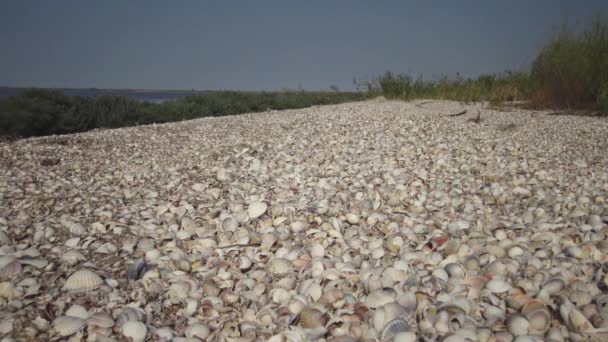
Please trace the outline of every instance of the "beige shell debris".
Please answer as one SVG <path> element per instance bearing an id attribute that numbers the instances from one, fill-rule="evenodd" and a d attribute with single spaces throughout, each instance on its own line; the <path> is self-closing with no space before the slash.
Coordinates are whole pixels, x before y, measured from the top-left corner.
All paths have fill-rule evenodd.
<path id="1" fill-rule="evenodd" d="M 208 118 L 175 123 L 92 131 L 80 134 L 0 142 L 0 186 L 0 330 L 6 340 L 108 340 L 335 341 L 565 341 L 606 340 L 608 327 L 608 187 L 607 120 L 569 115 L 548 115 L 547 111 L 442 101 L 368 101 L 294 110 Z M 44 167 L 39 161 L 50 157 L 62 162 Z M 482 120 L 468 121 L 479 111 Z"/>

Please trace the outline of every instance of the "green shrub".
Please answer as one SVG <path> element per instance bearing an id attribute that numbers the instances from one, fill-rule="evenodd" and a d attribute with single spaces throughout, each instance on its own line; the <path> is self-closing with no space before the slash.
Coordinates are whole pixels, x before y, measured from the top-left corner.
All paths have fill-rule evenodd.
<path id="1" fill-rule="evenodd" d="M 366 93 L 346 92 L 249 92 L 223 91 L 211 92 L 203 96 L 191 96 L 158 104 L 135 101 L 123 96 L 105 95 L 92 98 L 70 97 L 57 90 L 27 89 L 16 96 L 0 100 L 0 136 L 19 136 L 23 137 L 80 132 L 96 128 L 113 128 L 145 124 L 170 122 L 210 116 L 218 116 L 278 109 L 302 108 L 314 105 L 339 103 L 349 101 L 358 101 L 366 98 Z"/>

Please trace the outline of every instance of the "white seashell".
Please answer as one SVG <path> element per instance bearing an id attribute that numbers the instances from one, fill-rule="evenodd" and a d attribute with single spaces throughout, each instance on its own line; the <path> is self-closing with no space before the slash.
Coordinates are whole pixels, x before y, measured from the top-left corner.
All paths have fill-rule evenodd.
<path id="1" fill-rule="evenodd" d="M 493 279 L 488 282 L 487 282 L 485 287 L 490 291 L 493 293 L 497 294 L 504 293 L 510 290 L 512 285 L 503 280 L 499 279 Z"/>
<path id="2" fill-rule="evenodd" d="M 243 271 L 250 269 L 252 265 L 252 261 L 249 257 L 245 256 L 240 256 L 237 262 L 238 267 Z"/>
<path id="3" fill-rule="evenodd" d="M 15 257 L 11 256 L 0 256 L 0 279 L 9 279 L 17 275 L 22 272 L 22 267 L 20 262 Z"/>
<path id="4" fill-rule="evenodd" d="M 157 334 L 159 340 L 164 342 L 165 341 L 170 341 L 174 340 L 174 335 L 173 330 L 167 327 L 163 327 L 156 330 L 156 336 Z"/>
<path id="5" fill-rule="evenodd" d="M 102 245 L 95 250 L 96 253 L 105 254 L 115 254 L 118 250 L 118 248 L 112 243 L 109 242 Z"/>
<path id="6" fill-rule="evenodd" d="M 53 321 L 53 326 L 56 332 L 61 336 L 68 336 L 73 334 L 77 332 L 84 327 L 86 321 L 78 317 L 66 316 L 60 316 Z"/>
<path id="7" fill-rule="evenodd" d="M 266 211 L 268 207 L 266 203 L 259 201 L 257 201 L 250 204 L 247 210 L 247 213 L 250 219 L 254 219 L 259 217 L 263 215 Z"/>
<path id="8" fill-rule="evenodd" d="M 195 323 L 187 328 L 185 332 L 185 336 L 189 338 L 198 338 L 202 340 L 206 340 L 210 333 L 209 329 L 206 325 L 198 323 Z"/>
<path id="9" fill-rule="evenodd" d="M 0 283 L 0 298 L 4 298 L 10 300 L 21 297 L 24 293 L 22 291 L 16 288 L 14 284 L 8 281 Z"/>
<path id="10" fill-rule="evenodd" d="M 359 223 L 359 216 L 351 213 L 347 214 L 346 215 L 346 221 L 351 224 L 354 225 Z"/>
<path id="11" fill-rule="evenodd" d="M 293 271 L 293 264 L 288 260 L 284 258 L 274 258 L 269 262 L 268 266 L 268 270 L 270 274 L 276 275 L 280 275 L 289 273 Z"/>
<path id="12" fill-rule="evenodd" d="M 86 320 L 89 316 L 88 312 L 83 306 L 75 304 L 70 307 L 65 313 L 66 316 L 77 317 Z"/>
<path id="13" fill-rule="evenodd" d="M 121 331 L 123 335 L 128 338 L 132 339 L 133 342 L 141 342 L 145 341 L 147 334 L 148 330 L 145 324 L 141 322 L 137 321 L 129 321 L 123 324 Z"/>
<path id="14" fill-rule="evenodd" d="M 314 243 L 311 247 L 311 251 L 310 253 L 312 258 L 315 258 L 322 257 L 325 255 L 325 251 L 324 247 L 320 244 L 318 243 Z"/>
<path id="15" fill-rule="evenodd" d="M 91 325 L 103 328 L 112 328 L 114 325 L 114 321 L 112 317 L 109 313 L 101 311 L 102 312 L 97 312 L 93 314 L 87 318 L 87 322 L 90 326 Z"/>
<path id="16" fill-rule="evenodd" d="M 523 316 L 518 314 L 514 314 L 509 316 L 506 323 L 507 329 L 509 332 L 515 336 L 527 335 L 529 328 L 530 324 L 528 320 Z"/>
<path id="17" fill-rule="evenodd" d="M 238 229 L 239 223 L 234 217 L 228 216 L 230 217 L 226 217 L 222 222 L 222 227 L 224 231 L 232 232 L 237 230 Z"/>
<path id="18" fill-rule="evenodd" d="M 84 292 L 94 290 L 98 288 L 103 282 L 103 279 L 93 271 L 88 269 L 81 269 L 81 270 L 74 272 L 66 281 L 62 289 L 75 293 Z"/>
<path id="19" fill-rule="evenodd" d="M 88 232 L 87 228 L 85 228 L 82 224 L 78 223 L 73 223 L 69 228 L 70 233 L 73 235 L 77 236 L 81 236 L 87 234 Z"/>
<path id="20" fill-rule="evenodd" d="M 398 318 L 388 322 L 382 331 L 380 339 L 382 341 L 395 341 L 395 337 L 400 334 L 408 332 L 411 328 L 407 321 L 404 319 Z"/>
<path id="21" fill-rule="evenodd" d="M 116 318 L 116 322 L 119 326 L 123 326 L 125 323 L 133 321 L 141 321 L 144 317 L 144 315 L 142 311 L 138 309 L 130 307 L 126 307 Z"/>
<path id="22" fill-rule="evenodd" d="M 62 262 L 68 265 L 73 266 L 80 262 L 84 261 L 87 259 L 84 255 L 77 251 L 71 250 L 69 250 L 63 254 L 61 258 Z"/>
<path id="23" fill-rule="evenodd" d="M 389 303 L 395 302 L 397 294 L 392 288 L 383 288 L 372 291 L 365 299 L 364 302 L 369 308 L 375 309 L 383 306 Z"/>

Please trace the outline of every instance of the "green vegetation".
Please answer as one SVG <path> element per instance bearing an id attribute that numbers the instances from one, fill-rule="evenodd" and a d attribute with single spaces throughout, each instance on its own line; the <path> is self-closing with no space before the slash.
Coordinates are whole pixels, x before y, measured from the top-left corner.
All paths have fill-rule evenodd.
<path id="1" fill-rule="evenodd" d="M 526 99 L 530 91 L 530 79 L 527 73 L 519 73 L 507 72 L 503 74 L 491 75 L 483 75 L 475 79 L 464 79 L 458 75 L 454 80 L 444 76 L 439 81 L 425 81 L 420 77 L 415 79 L 408 75 L 387 73 L 370 82 L 366 85 L 370 94 L 378 96 L 380 95 L 390 98 L 408 100 L 417 98 L 438 99 L 446 99 L 466 102 L 487 100 L 493 102 L 513 101 Z"/>
<path id="2" fill-rule="evenodd" d="M 211 92 L 202 96 L 192 96 L 158 104 L 136 101 L 123 96 L 114 96 L 106 95 L 93 98 L 66 96 L 59 90 L 28 89 L 16 96 L 0 100 L 0 136 L 26 137 L 80 132 L 98 128 L 113 128 L 146 124 L 170 122 L 210 116 L 220 116 L 251 112 L 259 112 L 271 109 L 291 109 L 361 100 L 365 98 L 366 94 L 351 92 L 305 92 L 301 91 L 275 92 L 246 92 L 224 91 Z"/>
<path id="3" fill-rule="evenodd" d="M 416 98 L 444 99 L 462 101 L 488 101 L 496 103 L 506 101 L 525 100 L 531 108 L 575 108 L 594 109 L 608 114 L 608 21 L 606 17 L 598 17 L 590 25 L 579 33 L 565 27 L 541 49 L 534 61 L 529 72 L 510 72 L 494 75 L 483 75 L 475 79 L 464 79 L 458 75 L 454 80 L 444 77 L 436 81 L 424 81 L 421 77 L 416 79 L 408 75 L 402 75 L 388 72 L 364 85 L 371 94 L 406 100 Z"/>

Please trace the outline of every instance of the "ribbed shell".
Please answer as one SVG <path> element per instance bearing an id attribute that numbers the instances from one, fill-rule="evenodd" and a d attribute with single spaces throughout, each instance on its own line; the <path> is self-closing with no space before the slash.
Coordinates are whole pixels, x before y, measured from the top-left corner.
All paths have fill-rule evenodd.
<path id="1" fill-rule="evenodd" d="M 89 315 L 87 310 L 83 306 L 75 304 L 70 307 L 65 313 L 66 316 L 70 316 L 79 318 L 83 319 L 87 319 Z"/>
<path id="2" fill-rule="evenodd" d="M 382 331 L 381 337 L 380 341 L 393 341 L 394 337 L 401 332 L 406 332 L 411 330 L 410 325 L 406 321 L 406 319 L 398 318 L 393 320 L 386 324 Z"/>
<path id="3" fill-rule="evenodd" d="M 96 289 L 103 283 L 103 279 L 93 271 L 88 269 L 82 269 L 72 274 L 66 281 L 62 289 L 72 292 L 76 293 L 90 291 Z"/>
<path id="4" fill-rule="evenodd" d="M 54 320 L 53 325 L 54 328 L 60 336 L 68 336 L 73 334 L 80 330 L 85 324 L 85 320 L 77 317 L 67 316 L 60 316 Z"/>
<path id="5" fill-rule="evenodd" d="M 112 328 L 114 325 L 114 321 L 112 317 L 109 313 L 105 312 L 101 311 L 103 312 L 97 312 L 92 315 L 87 319 L 87 323 L 90 325 L 102 328 Z"/>

